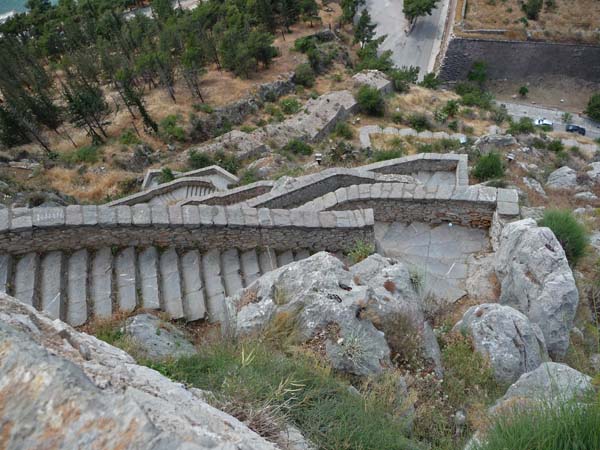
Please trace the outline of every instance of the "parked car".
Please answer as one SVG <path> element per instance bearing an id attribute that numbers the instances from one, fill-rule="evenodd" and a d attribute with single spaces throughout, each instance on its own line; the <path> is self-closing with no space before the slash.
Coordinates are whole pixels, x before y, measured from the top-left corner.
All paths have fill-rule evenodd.
<path id="1" fill-rule="evenodd" d="M 567 124 L 566 127 L 566 131 L 569 132 L 573 133 L 577 133 L 584 136 L 586 135 L 586 129 L 580 126 L 572 124 Z"/>
<path id="2" fill-rule="evenodd" d="M 545 118 L 539 118 L 534 121 L 534 125 L 546 128 L 548 128 L 552 129 L 553 127 L 553 122 Z"/>

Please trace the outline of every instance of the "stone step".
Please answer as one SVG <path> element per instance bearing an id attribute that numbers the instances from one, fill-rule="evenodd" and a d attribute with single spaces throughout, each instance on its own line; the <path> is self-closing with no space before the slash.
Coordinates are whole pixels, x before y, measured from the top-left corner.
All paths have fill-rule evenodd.
<path id="1" fill-rule="evenodd" d="M 179 319 L 184 317 L 180 274 L 179 261 L 179 256 L 174 248 L 170 248 L 161 254 L 159 263 L 160 271 L 160 276 L 161 290 L 163 301 L 163 308 L 169 315 L 172 319 Z"/>
<path id="2" fill-rule="evenodd" d="M 183 303 L 183 308 L 185 316 L 188 321 L 203 319 L 206 314 L 206 307 L 203 282 L 201 275 L 201 258 L 200 253 L 196 250 L 192 250 L 183 254 L 181 258 L 182 289 Z"/>
<path id="3" fill-rule="evenodd" d="M 5 293 L 9 293 L 12 279 L 12 259 L 11 255 L 5 254 L 0 254 L 0 292 Z"/>
<path id="4" fill-rule="evenodd" d="M 137 293 L 137 281 L 136 258 L 136 253 L 134 247 L 128 247 L 120 251 L 115 258 L 115 279 L 117 303 L 120 310 L 128 312 L 134 310 L 138 304 Z"/>
<path id="5" fill-rule="evenodd" d="M 270 249 L 266 249 L 261 251 L 259 255 L 260 270 L 263 274 L 276 269 L 278 265 L 277 257 L 274 251 Z"/>
<path id="6" fill-rule="evenodd" d="M 241 252 L 241 267 L 242 273 L 244 280 L 245 286 L 249 285 L 261 276 L 261 270 L 259 262 L 259 258 L 255 249 Z"/>
<path id="7" fill-rule="evenodd" d="M 37 290 L 39 263 L 39 256 L 35 253 L 29 253 L 22 256 L 17 262 L 15 266 L 13 296 L 23 302 L 31 306 L 37 306 Z"/>
<path id="8" fill-rule="evenodd" d="M 64 299 L 63 254 L 59 251 L 53 251 L 46 254 L 41 258 L 40 265 L 40 309 L 54 319 L 60 319 L 65 310 L 64 303 Z"/>
<path id="9" fill-rule="evenodd" d="M 220 254 L 218 250 L 211 250 L 202 255 L 202 270 L 207 300 L 208 317 L 210 322 L 217 322 L 225 319 L 225 308 L 224 304 L 225 294 L 225 290 L 223 284 L 220 263 Z"/>
<path id="10" fill-rule="evenodd" d="M 158 262 L 159 256 L 155 247 L 148 247 L 141 251 L 138 256 L 138 271 L 139 285 L 141 296 L 141 307 L 151 309 L 159 309 L 161 305 L 160 300 Z"/>
<path id="11" fill-rule="evenodd" d="M 66 318 L 67 323 L 73 326 L 79 326 L 84 324 L 88 318 L 88 290 L 89 256 L 87 250 L 83 249 L 75 252 L 68 258 L 67 267 Z"/>
<path id="12" fill-rule="evenodd" d="M 93 313 L 96 318 L 110 318 L 113 312 L 112 305 L 113 294 L 112 283 L 113 257 L 111 248 L 102 248 L 96 251 L 92 258 L 91 268 L 90 295 L 93 306 Z"/>
<path id="13" fill-rule="evenodd" d="M 235 249 L 229 249 L 221 253 L 221 262 L 222 274 L 226 295 L 231 296 L 242 290 L 244 286 L 241 273 L 240 260 L 238 250 L 234 248 Z"/>
<path id="14" fill-rule="evenodd" d="M 277 256 L 277 263 L 279 267 L 281 267 L 290 263 L 294 262 L 294 256 L 292 250 L 288 250 L 281 253 Z"/>

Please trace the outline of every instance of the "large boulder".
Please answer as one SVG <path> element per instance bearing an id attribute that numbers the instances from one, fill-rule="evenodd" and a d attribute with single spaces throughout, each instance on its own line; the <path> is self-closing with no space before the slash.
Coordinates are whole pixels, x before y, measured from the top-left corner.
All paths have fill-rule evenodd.
<path id="1" fill-rule="evenodd" d="M 383 332 L 378 329 L 385 318 L 393 314 L 397 314 L 407 318 L 408 322 L 419 324 L 416 332 L 423 333 L 423 318 L 418 306 L 418 298 L 410 283 L 410 275 L 403 265 L 390 262 L 379 256 L 373 256 L 353 272 L 347 269 L 339 259 L 327 252 L 320 252 L 304 260 L 292 263 L 264 275 L 238 294 L 226 300 L 229 320 L 227 326 L 230 332 L 236 335 L 246 335 L 263 330 L 274 318 L 286 315 L 293 318 L 298 339 L 319 346 L 320 351 L 324 350 L 334 368 L 357 375 L 367 375 L 381 372 L 390 362 L 390 350 Z M 440 352 L 437 348 L 429 353 Z"/>
<path id="2" fill-rule="evenodd" d="M 538 367 L 547 357 L 543 334 L 537 325 L 530 322 L 528 318 L 518 311 L 511 307 L 497 304 L 483 304 L 469 308 L 454 328 L 468 333 L 472 338 L 477 351 L 489 358 L 496 379 L 502 383 L 511 383 L 518 379 L 522 374 Z"/>
<path id="3" fill-rule="evenodd" d="M 59 448 L 64 450 L 90 448 L 115 449 L 119 448 L 165 450 L 169 449 L 192 450 L 218 449 L 275 450 L 275 446 L 256 434 L 236 419 L 216 409 L 205 402 L 200 391 L 172 381 L 150 368 L 137 365 L 127 353 L 84 333 L 79 332 L 59 320 L 53 320 L 33 308 L 0 293 L 0 422 L 3 448 L 8 450 L 46 448 Z"/>
<path id="4" fill-rule="evenodd" d="M 549 354 L 553 358 L 560 358 L 564 355 L 569 345 L 569 332 L 572 326 L 579 299 L 578 292 L 572 272 L 568 264 L 564 251 L 552 231 L 546 227 L 538 227 L 534 219 L 524 219 L 506 225 L 502 231 L 495 263 L 496 274 L 500 283 L 501 290 L 499 302 L 513 307 L 525 314 L 531 322 L 536 323 L 543 332 Z"/>
<path id="5" fill-rule="evenodd" d="M 510 386 L 506 393 L 494 406 L 491 410 L 493 413 L 502 412 L 512 407 L 519 407 L 536 404 L 540 402 L 551 403 L 570 400 L 583 395 L 592 388 L 592 378 L 564 364 L 549 362 L 545 362 L 533 371 L 523 374 L 515 383 Z"/>
<path id="6" fill-rule="evenodd" d="M 179 329 L 173 325 L 160 319 L 154 315 L 147 313 L 143 313 L 131 317 L 126 320 L 124 330 L 124 334 L 132 340 L 133 347 L 139 352 L 141 356 L 148 359 L 157 360 L 171 358 L 175 358 L 192 355 L 196 353 L 196 349 L 187 336 Z"/>
<path id="7" fill-rule="evenodd" d="M 495 151 L 499 148 L 511 147 L 517 145 L 517 141 L 512 135 L 508 134 L 504 135 L 498 134 L 490 134 L 479 137 L 475 142 L 474 146 L 478 149 L 481 154 L 487 154 L 491 152 Z"/>
<path id="8" fill-rule="evenodd" d="M 552 172 L 549 176 L 546 184 L 547 188 L 557 190 L 564 190 L 573 189 L 578 186 L 577 177 L 577 172 L 573 169 L 567 166 L 564 166 Z"/>

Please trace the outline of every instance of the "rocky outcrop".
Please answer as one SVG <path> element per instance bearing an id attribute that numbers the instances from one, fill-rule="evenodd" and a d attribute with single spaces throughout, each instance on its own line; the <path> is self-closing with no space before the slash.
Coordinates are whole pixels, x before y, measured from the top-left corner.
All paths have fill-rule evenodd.
<path id="1" fill-rule="evenodd" d="M 595 183 L 596 183 L 600 182 L 600 162 L 593 162 L 589 164 L 589 169 L 586 173 L 586 174 L 589 178 L 591 180 Z"/>
<path id="2" fill-rule="evenodd" d="M 455 325 L 454 329 L 466 332 L 472 337 L 476 350 L 488 358 L 494 371 L 495 378 L 502 383 L 512 383 L 521 375 L 538 367 L 547 356 L 543 334 L 538 326 L 530 322 L 523 314 L 509 306 L 494 304 L 483 304 L 469 308 L 463 316 L 462 320 Z"/>
<path id="3" fill-rule="evenodd" d="M 509 134 L 505 135 L 495 134 L 490 134 L 479 137 L 475 142 L 474 145 L 481 154 L 486 154 L 495 151 L 499 148 L 510 147 L 517 145 L 517 140 L 513 136 Z"/>
<path id="4" fill-rule="evenodd" d="M 154 315 L 147 313 L 143 313 L 134 316 L 127 319 L 123 330 L 125 335 L 130 338 L 135 349 L 145 358 L 154 360 L 158 360 L 170 358 L 175 358 L 192 355 L 196 353 L 196 349 L 187 336 L 179 329 L 168 322 L 163 321 Z"/>
<path id="5" fill-rule="evenodd" d="M 538 324 L 544 335 L 549 354 L 553 358 L 564 356 L 569 344 L 569 336 L 578 303 L 578 293 L 574 278 L 562 247 L 550 229 L 545 227 L 538 227 L 533 219 L 526 219 L 505 225 L 500 238 L 495 265 L 496 274 L 501 286 L 500 303 L 511 306 L 525 314 L 531 322 Z"/>
<path id="6" fill-rule="evenodd" d="M 290 264 L 263 276 L 239 294 L 227 299 L 231 331 L 237 335 L 247 335 L 264 329 L 275 318 L 287 317 L 294 325 L 299 340 L 316 346 L 323 351 L 336 369 L 358 375 L 378 373 L 390 363 L 390 351 L 383 332 L 385 320 L 391 317 L 404 317 L 410 325 L 410 331 L 422 337 L 424 357 L 440 366 L 438 347 L 430 327 L 424 321 L 416 293 L 410 282 L 410 275 L 404 265 L 375 254 L 350 270 L 333 255 L 322 252 L 302 261 Z"/>
<path id="7" fill-rule="evenodd" d="M 2 447 L 8 450 L 30 448 L 59 448 L 64 450 L 88 448 L 117 449 L 168 449 L 195 450 L 212 449 L 275 450 L 277 447 L 261 438 L 236 419 L 209 405 L 203 400 L 201 391 L 187 388 L 166 378 L 150 368 L 137 365 L 128 354 L 89 335 L 78 332 L 59 320 L 53 320 L 16 300 L 0 294 L 0 428 L 2 432 Z"/>
<path id="8" fill-rule="evenodd" d="M 552 172 L 549 176 L 546 184 L 547 188 L 557 190 L 562 190 L 573 189 L 578 186 L 577 177 L 577 172 L 573 169 L 567 166 L 564 166 Z"/>
<path id="9" fill-rule="evenodd" d="M 513 384 L 509 388 L 506 393 L 496 404 L 491 411 L 500 412 L 515 406 L 523 406 L 540 402 L 568 401 L 584 394 L 592 388 L 592 378 L 566 365 L 552 362 L 547 362 L 542 364 L 535 370 L 524 374 Z"/>

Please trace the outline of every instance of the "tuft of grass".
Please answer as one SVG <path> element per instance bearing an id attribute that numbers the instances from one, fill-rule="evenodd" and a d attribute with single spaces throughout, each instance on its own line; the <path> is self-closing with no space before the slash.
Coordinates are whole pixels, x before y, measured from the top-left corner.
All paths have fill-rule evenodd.
<path id="1" fill-rule="evenodd" d="M 275 436 L 285 421 L 291 423 L 300 429 L 306 437 L 320 449 L 331 450 L 349 450 L 353 449 L 370 450 L 415 450 L 420 447 L 405 436 L 398 413 L 390 404 L 381 402 L 376 396 L 364 395 L 351 389 L 345 381 L 331 373 L 330 369 L 304 351 L 298 350 L 286 354 L 265 345 L 244 343 L 236 344 L 223 343 L 204 348 L 202 354 L 160 363 L 152 363 L 151 367 L 173 379 L 195 387 L 213 392 L 216 397 L 216 404 L 246 423 L 255 431 L 269 439 L 276 440 Z"/>
<path id="2" fill-rule="evenodd" d="M 363 241 L 356 241 L 352 247 L 347 251 L 347 255 L 351 260 L 355 264 L 365 259 L 369 256 L 375 252 L 375 246 L 369 242 Z"/>
<path id="3" fill-rule="evenodd" d="M 184 129 L 180 126 L 178 124 L 180 117 L 176 115 L 169 115 L 160 121 L 159 127 L 160 131 L 160 135 L 166 140 L 170 142 L 173 141 L 185 141 L 185 137 L 186 138 Z"/>
<path id="4" fill-rule="evenodd" d="M 141 142 L 140 138 L 138 136 L 135 132 L 135 131 L 131 129 L 128 129 L 123 132 L 119 138 L 119 142 L 124 145 L 131 145 L 140 144 Z"/>
<path id="5" fill-rule="evenodd" d="M 383 161 L 399 158 L 406 155 L 406 151 L 402 148 L 395 148 L 388 150 L 378 150 L 374 151 L 371 158 L 374 162 L 378 162 Z"/>
<path id="6" fill-rule="evenodd" d="M 284 152 L 289 152 L 296 155 L 303 155 L 307 156 L 312 154 L 313 150 L 310 145 L 298 139 L 293 139 L 286 144 L 283 148 Z"/>
<path id="7" fill-rule="evenodd" d="M 557 404 L 539 404 L 534 407 L 518 408 L 509 413 L 498 416 L 487 431 L 484 438 L 484 443 L 475 446 L 473 450 L 503 450 L 507 449 L 550 450 L 599 449 L 600 443 L 600 398 L 596 398 L 583 402 L 568 401 Z"/>
<path id="8" fill-rule="evenodd" d="M 348 124 L 347 122 L 338 122 L 335 127 L 334 130 L 334 134 L 339 137 L 347 140 L 351 140 L 353 138 L 354 134 L 354 133 L 352 129 Z"/>
<path id="9" fill-rule="evenodd" d="M 374 116 L 383 116 L 385 111 L 385 102 L 382 94 L 378 90 L 377 88 L 366 85 L 362 85 L 359 89 L 356 95 L 356 99 L 360 109 L 363 113 Z"/>
<path id="10" fill-rule="evenodd" d="M 582 256 L 584 256 L 588 241 L 588 233 L 584 225 L 580 223 L 570 211 L 566 210 L 555 210 L 546 210 L 538 225 L 547 227 L 551 229 L 557 238 L 564 250 L 570 265 L 574 267 Z"/>
<path id="11" fill-rule="evenodd" d="M 293 114 L 299 112 L 301 108 L 301 104 L 294 98 L 285 98 L 287 99 L 282 99 L 279 103 L 279 105 L 284 114 L 288 115 Z"/>

